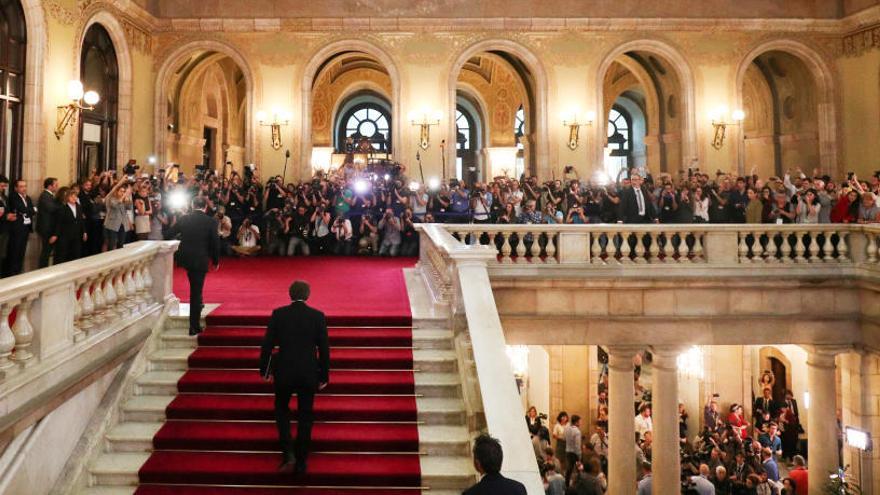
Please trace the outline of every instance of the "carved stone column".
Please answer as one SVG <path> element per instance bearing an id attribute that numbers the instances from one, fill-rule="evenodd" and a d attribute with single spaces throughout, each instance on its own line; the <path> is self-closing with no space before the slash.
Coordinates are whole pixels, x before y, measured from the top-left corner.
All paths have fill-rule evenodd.
<path id="1" fill-rule="evenodd" d="M 818 495 L 824 493 L 823 489 L 831 472 L 836 472 L 839 466 L 836 406 L 836 392 L 835 355 L 845 350 L 838 347 L 807 346 L 807 388 L 812 406 L 808 415 L 808 445 L 809 471 L 808 478 L 809 494 Z"/>
<path id="2" fill-rule="evenodd" d="M 609 385 L 608 389 L 609 415 L 608 474 L 609 493 L 617 495 L 630 495 L 636 492 L 635 438 L 634 417 L 634 372 L 633 357 L 640 348 L 629 346 L 608 346 L 609 366 Z"/>
<path id="3" fill-rule="evenodd" d="M 684 348 L 677 346 L 655 346 L 653 350 L 653 388 L 652 403 L 654 452 L 666 453 L 670 455 L 654 455 L 652 466 L 652 493 L 663 494 L 680 492 L 680 476 L 681 468 L 679 455 L 671 455 L 679 453 L 679 429 L 678 400 L 679 387 L 677 369 L 677 358 Z"/>

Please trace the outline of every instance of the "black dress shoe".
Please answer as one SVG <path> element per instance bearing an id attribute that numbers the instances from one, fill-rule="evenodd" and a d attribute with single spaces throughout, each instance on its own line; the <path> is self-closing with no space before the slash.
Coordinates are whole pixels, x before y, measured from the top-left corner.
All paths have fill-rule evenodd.
<path id="1" fill-rule="evenodd" d="M 302 460 L 297 462 L 295 468 L 295 473 L 298 474 L 305 474 L 307 470 L 307 465 L 305 460 Z"/>
<path id="2" fill-rule="evenodd" d="M 295 468 L 298 468 L 296 458 L 291 454 L 284 454 L 281 462 L 278 469 L 283 472 L 293 472 Z"/>
<path id="3" fill-rule="evenodd" d="M 189 331 L 189 335 L 191 336 L 195 336 L 201 333 L 202 331 L 202 329 L 190 329 Z"/>

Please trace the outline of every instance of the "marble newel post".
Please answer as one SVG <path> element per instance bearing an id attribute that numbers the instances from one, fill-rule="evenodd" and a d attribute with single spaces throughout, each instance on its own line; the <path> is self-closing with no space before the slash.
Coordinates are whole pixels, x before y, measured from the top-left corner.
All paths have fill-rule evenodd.
<path id="1" fill-rule="evenodd" d="M 678 384 L 677 361 L 681 348 L 674 346 L 654 346 L 653 351 L 653 360 L 652 365 L 653 377 L 652 411 L 654 452 L 678 453 L 679 446 Z M 663 494 L 680 493 L 680 457 L 676 455 L 653 456 L 652 493 Z"/>
<path id="2" fill-rule="evenodd" d="M 808 478 L 809 494 L 816 495 L 824 494 L 823 487 L 828 481 L 830 473 L 838 469 L 839 463 L 837 426 L 835 356 L 842 349 L 813 346 L 807 348 L 807 389 L 810 395 L 811 406 L 809 411 L 807 428 L 808 440 Z"/>
<path id="3" fill-rule="evenodd" d="M 631 495 L 636 493 L 636 473 L 634 413 L 634 372 L 633 357 L 639 349 L 627 346 L 608 346 L 609 363 L 608 392 L 609 410 L 608 493 L 615 495 Z"/>

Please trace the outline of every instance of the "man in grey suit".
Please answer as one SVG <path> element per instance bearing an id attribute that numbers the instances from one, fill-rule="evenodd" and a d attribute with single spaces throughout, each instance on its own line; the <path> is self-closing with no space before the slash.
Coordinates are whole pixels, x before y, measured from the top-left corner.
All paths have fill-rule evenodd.
<path id="1" fill-rule="evenodd" d="M 60 208 L 60 204 L 56 199 L 55 195 L 59 186 L 59 182 L 56 178 L 50 177 L 44 180 L 44 190 L 39 197 L 37 207 L 36 230 L 41 240 L 41 250 L 39 260 L 39 268 L 46 268 L 49 264 L 49 260 L 53 251 L 53 245 L 48 241 L 55 230 L 55 220 L 57 212 Z"/>

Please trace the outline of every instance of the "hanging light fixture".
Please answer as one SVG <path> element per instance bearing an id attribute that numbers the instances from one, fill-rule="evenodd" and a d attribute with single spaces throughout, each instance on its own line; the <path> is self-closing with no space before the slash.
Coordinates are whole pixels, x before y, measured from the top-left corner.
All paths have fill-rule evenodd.
<path id="1" fill-rule="evenodd" d="M 704 354 L 702 349 L 698 346 L 693 346 L 681 354 L 677 358 L 677 366 L 679 374 L 685 377 L 690 378 L 703 379 L 705 372 Z"/>

